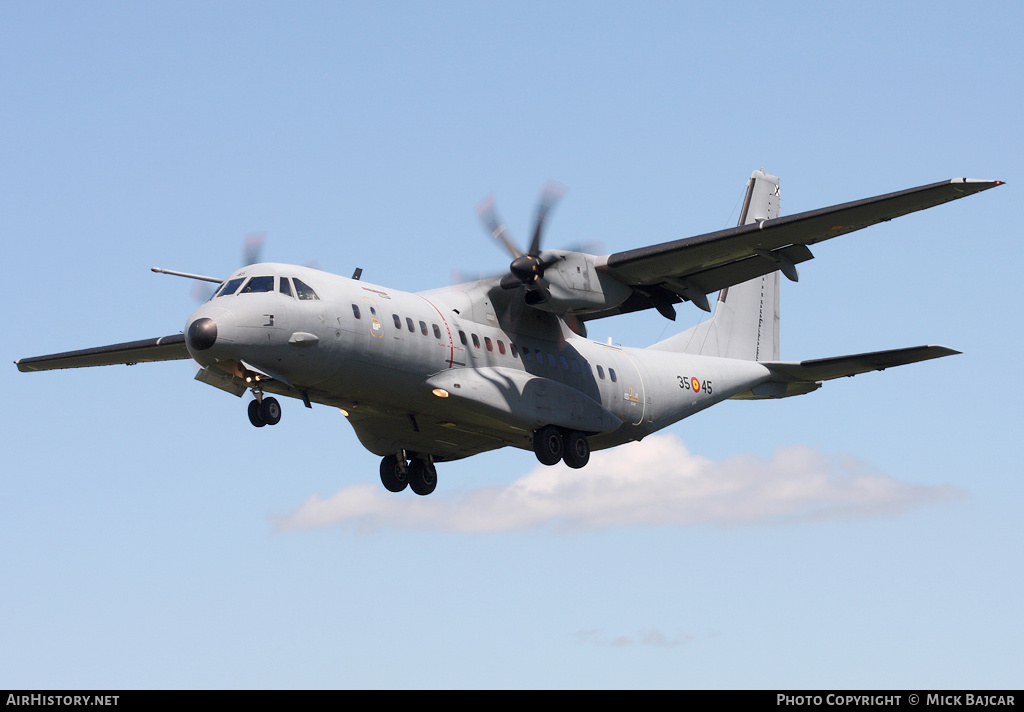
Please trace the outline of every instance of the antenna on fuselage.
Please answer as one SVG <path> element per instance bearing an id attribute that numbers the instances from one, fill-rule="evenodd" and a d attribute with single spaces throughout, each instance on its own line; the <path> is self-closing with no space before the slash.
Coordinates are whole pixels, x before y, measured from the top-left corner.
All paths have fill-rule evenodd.
<path id="1" fill-rule="evenodd" d="M 352 276 L 353 281 L 354 280 L 360 280 L 362 272 L 362 268 L 356 268 Z"/>
<path id="2" fill-rule="evenodd" d="M 220 278 L 207 276 L 164 269 L 156 267 L 154 267 L 150 270 L 155 273 L 159 273 L 188 278 L 215 283 L 221 283 L 226 280 Z"/>

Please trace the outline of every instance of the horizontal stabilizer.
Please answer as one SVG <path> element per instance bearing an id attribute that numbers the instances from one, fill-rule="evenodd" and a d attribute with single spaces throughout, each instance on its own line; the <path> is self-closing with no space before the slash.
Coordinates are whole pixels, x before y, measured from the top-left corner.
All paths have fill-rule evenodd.
<path id="1" fill-rule="evenodd" d="M 783 380 L 791 382 L 814 382 L 852 376 L 872 371 L 880 371 L 889 368 L 961 353 L 944 346 L 928 345 L 861 354 L 795 362 L 766 362 L 762 364 Z"/>
<path id="2" fill-rule="evenodd" d="M 793 362 L 772 361 L 760 363 L 769 369 L 771 377 L 765 381 L 731 397 L 740 400 L 773 399 L 795 396 L 809 393 L 821 387 L 823 381 L 852 376 L 872 371 L 881 371 L 889 368 L 961 353 L 944 346 L 928 345 L 861 354 Z"/>
<path id="3" fill-rule="evenodd" d="M 19 370 L 25 372 L 123 364 L 130 365 L 137 363 L 186 359 L 190 358 L 183 333 L 174 335 L 42 356 L 20 359 L 15 362 Z"/>

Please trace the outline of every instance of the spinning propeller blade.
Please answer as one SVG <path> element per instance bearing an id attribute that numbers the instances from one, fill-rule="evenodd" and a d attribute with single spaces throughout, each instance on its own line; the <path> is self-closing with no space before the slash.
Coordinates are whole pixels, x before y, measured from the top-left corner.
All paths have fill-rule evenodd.
<path id="1" fill-rule="evenodd" d="M 254 232 L 246 235 L 243 245 L 243 266 L 248 266 L 260 262 L 262 250 L 264 244 L 267 236 L 265 232 Z"/>
<path id="2" fill-rule="evenodd" d="M 501 279 L 500 286 L 504 289 L 513 289 L 523 286 L 527 287 L 524 299 L 527 304 L 534 305 L 546 302 L 550 294 L 543 277 L 545 269 L 556 262 L 559 258 L 553 255 L 543 257 L 541 249 L 541 242 L 545 224 L 550 213 L 566 190 L 563 186 L 550 181 L 544 188 L 538 201 L 532 238 L 527 253 L 521 252 L 512 240 L 506 225 L 499 219 L 494 204 L 494 200 L 491 195 L 479 204 L 477 211 L 478 217 L 493 237 L 501 242 L 513 258 L 508 273 Z"/>

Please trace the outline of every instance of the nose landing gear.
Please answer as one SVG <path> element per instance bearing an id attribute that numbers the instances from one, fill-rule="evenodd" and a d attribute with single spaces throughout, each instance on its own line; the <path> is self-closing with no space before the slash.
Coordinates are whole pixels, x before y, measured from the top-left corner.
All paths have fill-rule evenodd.
<path id="1" fill-rule="evenodd" d="M 263 397 L 261 391 L 256 394 L 256 399 L 250 402 L 248 408 L 248 417 L 253 426 L 258 427 L 262 427 L 265 425 L 275 425 L 280 422 L 282 415 L 282 409 L 277 399 L 270 397 Z"/>
<path id="2" fill-rule="evenodd" d="M 380 473 L 382 483 L 386 489 L 392 492 L 400 492 L 408 486 L 418 495 L 425 496 L 433 492 L 437 483 L 437 474 L 433 463 L 429 456 L 425 459 L 413 456 L 411 460 L 407 461 L 404 452 L 400 455 L 388 455 L 381 460 Z"/>

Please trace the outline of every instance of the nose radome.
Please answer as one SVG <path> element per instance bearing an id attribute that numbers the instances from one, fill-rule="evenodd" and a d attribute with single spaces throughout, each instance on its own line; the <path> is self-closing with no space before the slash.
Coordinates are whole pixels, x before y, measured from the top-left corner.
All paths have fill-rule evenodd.
<path id="1" fill-rule="evenodd" d="M 197 352 L 211 348 L 215 343 L 217 338 L 217 323 L 212 319 L 204 317 L 196 320 L 189 326 L 187 334 L 188 345 Z"/>

